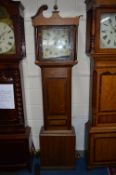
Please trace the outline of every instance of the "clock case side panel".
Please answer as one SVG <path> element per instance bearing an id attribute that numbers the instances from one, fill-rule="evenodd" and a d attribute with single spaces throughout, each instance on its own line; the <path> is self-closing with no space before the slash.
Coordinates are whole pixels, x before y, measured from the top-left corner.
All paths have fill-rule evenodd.
<path id="1" fill-rule="evenodd" d="M 3 0 L 0 2 L 0 6 L 4 8 L 7 12 L 10 20 L 13 22 L 13 26 L 15 38 L 15 45 L 16 49 L 15 53 L 11 54 L 6 53 L 4 54 L 0 54 L 0 60 L 3 61 L 7 61 L 9 60 L 14 61 L 18 60 L 17 61 L 22 59 L 26 54 L 25 47 L 25 42 L 24 25 L 24 9 L 23 5 L 19 2 L 13 2 L 8 0 L 4 1 Z"/>
<path id="2" fill-rule="evenodd" d="M 94 48 L 94 45 L 93 45 L 95 37 L 94 36 L 95 31 L 94 30 L 94 11 L 91 9 L 87 11 L 86 14 L 87 18 L 86 25 L 86 51 L 87 55 L 88 55 L 93 52 Z"/>

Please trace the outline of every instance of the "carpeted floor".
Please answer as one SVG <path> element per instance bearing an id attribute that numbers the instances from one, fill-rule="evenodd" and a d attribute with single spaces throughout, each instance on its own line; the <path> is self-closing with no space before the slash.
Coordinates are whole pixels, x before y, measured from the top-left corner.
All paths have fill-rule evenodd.
<path id="1" fill-rule="evenodd" d="M 116 175 L 116 167 L 111 167 L 107 170 L 109 171 L 109 175 Z"/>
<path id="2" fill-rule="evenodd" d="M 106 168 L 96 168 L 92 170 L 88 170 L 86 165 L 86 161 L 85 158 L 82 157 L 80 158 L 76 161 L 76 164 L 75 169 L 71 170 L 54 170 L 56 171 L 51 170 L 47 171 L 48 170 L 42 170 L 39 172 L 38 167 L 39 167 L 39 160 L 36 158 L 33 159 L 32 170 L 32 172 L 29 172 L 29 170 L 25 169 L 19 171 L 11 172 L 0 172 L 0 175 L 39 175 L 39 174 L 40 173 L 40 175 L 104 175 L 108 175 L 108 169 Z M 113 175 L 115 174 L 110 174 Z"/>

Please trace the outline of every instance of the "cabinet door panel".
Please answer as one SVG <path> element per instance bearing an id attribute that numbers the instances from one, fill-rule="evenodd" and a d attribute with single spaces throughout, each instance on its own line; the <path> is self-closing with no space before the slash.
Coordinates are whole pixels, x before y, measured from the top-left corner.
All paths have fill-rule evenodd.
<path id="1" fill-rule="evenodd" d="M 71 69 L 69 68 L 67 68 L 63 67 L 65 68 L 43 68 L 42 74 L 43 80 L 43 92 L 44 110 L 44 117 L 45 129 L 70 129 L 71 125 L 70 121 L 71 121 L 71 80 Z"/>
<path id="2" fill-rule="evenodd" d="M 105 125 L 103 126 L 107 125 L 107 126 L 112 124 L 115 125 L 116 125 L 116 68 L 111 68 L 107 67 L 109 68 L 100 68 L 96 69 L 96 70 L 93 75 L 94 84 L 93 85 L 93 124 L 94 126 L 101 125 L 99 126 Z"/>
<path id="3" fill-rule="evenodd" d="M 101 76 L 101 85 L 100 89 L 101 87 L 100 100 L 100 111 L 116 111 L 116 74 L 112 75 L 112 74 L 108 75 L 105 75 Z"/>
<path id="4" fill-rule="evenodd" d="M 99 166 L 115 164 L 116 162 L 116 132 L 113 132 L 113 129 L 105 128 L 97 129 L 97 128 L 93 131 L 91 127 L 89 134 L 89 142 L 88 155 L 89 157 L 88 162 L 88 166 L 91 168 L 95 166 Z"/>
<path id="5" fill-rule="evenodd" d="M 66 79 L 59 79 L 51 78 L 53 79 L 48 79 L 47 84 L 48 82 L 47 88 L 48 86 L 47 91 L 47 97 L 48 101 L 47 99 L 48 103 L 47 108 L 48 108 L 48 112 L 49 116 L 51 113 L 52 115 L 55 114 L 55 115 L 58 114 L 56 115 L 62 114 L 66 114 L 66 106 L 67 98 L 66 93 L 67 95 L 67 90 L 66 85 L 67 87 L 67 83 Z"/>

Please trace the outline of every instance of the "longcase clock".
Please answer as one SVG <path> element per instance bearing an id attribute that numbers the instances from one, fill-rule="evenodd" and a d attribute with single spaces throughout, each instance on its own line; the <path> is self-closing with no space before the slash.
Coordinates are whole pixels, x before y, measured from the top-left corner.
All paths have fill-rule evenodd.
<path id="1" fill-rule="evenodd" d="M 86 7 L 87 15 L 87 37 L 86 52 L 90 58 L 91 64 L 91 94 L 90 107 L 92 112 L 90 114 L 90 120 L 88 123 L 89 127 L 88 132 L 89 139 L 88 137 L 88 167 L 92 168 L 96 166 L 105 166 L 116 165 L 116 107 L 116 2 L 113 0 L 105 0 L 107 1 L 99 0 L 86 0 L 87 9 Z"/>
<path id="2" fill-rule="evenodd" d="M 30 127 L 26 126 L 23 105 L 22 91 L 21 78 L 20 61 L 24 58 L 25 54 L 25 48 L 24 25 L 24 18 L 23 13 L 24 9 L 23 5 L 19 2 L 15 2 L 11 0 L 1 0 L 0 3 L 0 168 L 20 167 L 24 166 L 28 166 L 30 161 L 29 159 L 30 155 Z"/>
<path id="3" fill-rule="evenodd" d="M 43 11 L 49 8 L 45 5 L 40 7 L 37 13 L 32 19 L 32 23 L 34 27 L 35 31 L 35 49 L 36 59 L 35 63 L 41 67 L 42 77 L 43 101 L 44 121 L 44 125 L 41 129 L 39 139 L 40 137 L 40 164 L 41 168 L 69 168 L 74 167 L 75 163 L 75 131 L 71 123 L 71 76 L 72 68 L 77 62 L 77 56 L 76 52 L 77 44 L 77 31 L 79 23 L 79 17 L 65 18 L 60 17 L 58 10 L 54 10 L 51 17 L 47 18 L 43 17 Z"/>

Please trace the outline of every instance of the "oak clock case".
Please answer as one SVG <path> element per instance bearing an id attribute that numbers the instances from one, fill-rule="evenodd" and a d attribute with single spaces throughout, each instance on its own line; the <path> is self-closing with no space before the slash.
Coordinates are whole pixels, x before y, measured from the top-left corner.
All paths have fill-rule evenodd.
<path id="1" fill-rule="evenodd" d="M 90 90 L 91 88 L 90 95 L 90 108 L 92 108 L 90 115 L 90 119 L 87 124 L 88 140 L 88 167 L 91 168 L 99 166 L 105 166 L 116 165 L 116 152 L 115 148 L 116 144 L 116 90 L 116 42 L 115 44 L 116 38 L 116 9 L 114 1 L 109 1 L 103 2 L 102 0 L 98 2 L 97 0 L 95 1 L 86 1 L 87 21 L 87 31 L 86 48 L 86 52 L 90 58 L 91 68 L 91 81 Z"/>
<path id="2" fill-rule="evenodd" d="M 43 99 L 44 123 L 41 129 L 39 137 L 40 143 L 40 154 L 41 152 L 40 160 L 40 164 L 41 168 L 70 168 L 74 167 L 75 163 L 75 131 L 71 123 L 71 76 L 72 68 L 77 62 L 76 58 L 77 38 L 78 34 L 77 31 L 79 23 L 79 17 L 69 18 L 63 18 L 59 15 L 59 11 L 55 10 L 52 12 L 52 16 L 49 18 L 45 18 L 42 13 L 48 8 L 45 4 L 39 8 L 39 9 L 36 15 L 32 19 L 32 23 L 34 27 L 35 33 L 35 51 L 36 59 L 35 63 L 41 67 L 42 79 Z"/>
<path id="3" fill-rule="evenodd" d="M 1 0 L 0 3 L 0 169 L 9 167 L 12 168 L 21 167 L 25 167 L 29 166 L 30 158 L 30 144 L 29 143 L 31 138 L 30 136 L 31 128 L 28 126 L 26 126 L 24 112 L 24 105 L 22 88 L 21 79 L 22 79 L 21 75 L 22 73 L 20 67 L 20 61 L 24 58 L 25 54 L 25 50 L 24 19 L 24 9 L 23 5 L 19 2 L 15 2 L 11 0 Z"/>

